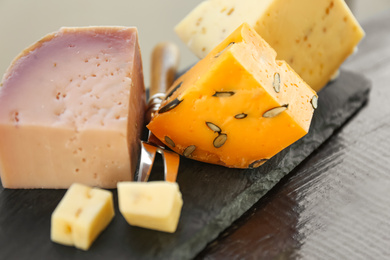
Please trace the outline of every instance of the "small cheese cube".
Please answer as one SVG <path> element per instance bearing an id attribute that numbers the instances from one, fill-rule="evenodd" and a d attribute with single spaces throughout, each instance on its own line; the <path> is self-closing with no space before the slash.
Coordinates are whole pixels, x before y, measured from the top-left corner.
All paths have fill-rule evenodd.
<path id="1" fill-rule="evenodd" d="M 168 92 L 166 99 L 162 103 L 160 109 L 147 126 L 153 134 L 169 147 L 178 153 L 196 160 L 238 168 L 252 168 L 257 167 L 283 149 L 302 137 L 308 132 L 314 110 L 317 105 L 317 94 L 283 61 L 275 60 L 277 53 L 247 24 L 243 24 L 208 55 L 176 81 Z"/>
<path id="2" fill-rule="evenodd" d="M 140 145 L 140 138 L 146 101 L 137 29 L 125 27 L 82 27 L 80 28 L 62 28 L 57 32 L 48 35 L 22 52 L 14 61 L 5 74 L 0 89 L 0 174 L 3 186 L 7 188 L 67 188 L 74 182 L 106 188 L 115 188 L 117 182 L 131 180 L 138 162 Z"/>
<path id="3" fill-rule="evenodd" d="M 155 181 L 153 182 L 124 182 L 118 183 L 118 198 L 120 211 L 128 223 L 132 225 L 155 230 L 172 233 L 176 231 L 183 203 L 178 184 L 164 181 Z"/>
<path id="4" fill-rule="evenodd" d="M 203 58 L 216 46 L 240 25 L 245 22 L 252 26 L 276 51 L 279 59 L 287 61 L 292 68 L 315 90 L 319 91 L 331 78 L 336 72 L 344 60 L 352 53 L 364 34 L 362 29 L 347 6 L 344 0 L 260 0 L 208 0 L 201 3 L 177 25 L 175 29 L 178 35 L 198 57 Z"/>
<path id="5" fill-rule="evenodd" d="M 51 240 L 54 242 L 78 248 L 84 250 L 88 250 L 94 241 L 98 236 L 108 225 L 114 216 L 113 197 L 111 192 L 97 188 L 91 188 L 87 186 L 75 183 L 70 187 L 52 215 L 51 222 Z"/>

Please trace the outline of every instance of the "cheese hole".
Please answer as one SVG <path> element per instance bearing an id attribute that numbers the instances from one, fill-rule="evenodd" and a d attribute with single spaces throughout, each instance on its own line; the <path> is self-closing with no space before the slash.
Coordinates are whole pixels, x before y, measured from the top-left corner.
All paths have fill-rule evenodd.
<path id="1" fill-rule="evenodd" d="M 199 18 L 198 19 L 196 23 L 196 26 L 199 26 L 203 18 L 201 17 Z"/>
<path id="2" fill-rule="evenodd" d="M 66 225 L 65 227 L 65 231 L 64 229 L 65 234 L 71 234 L 72 233 L 72 229 L 70 225 Z"/>
<path id="3" fill-rule="evenodd" d="M 59 109 L 56 111 L 55 112 L 56 117 L 57 116 L 62 116 L 60 115 L 64 114 L 66 109 L 64 107 L 63 109 Z"/>
<path id="4" fill-rule="evenodd" d="M 231 8 L 228 12 L 227 15 L 229 16 L 234 12 L 235 8 Z"/>
<path id="5" fill-rule="evenodd" d="M 82 158 L 82 162 L 86 163 L 84 162 L 86 162 L 86 158 Z"/>
<path id="6" fill-rule="evenodd" d="M 13 119 L 15 123 L 18 123 L 20 121 L 19 116 L 19 112 L 17 111 L 16 110 L 13 114 Z"/>
<path id="7" fill-rule="evenodd" d="M 77 169 L 76 167 L 75 172 L 78 173 L 79 171 L 78 167 Z"/>
<path id="8" fill-rule="evenodd" d="M 75 217 L 78 218 L 82 211 L 82 209 L 80 208 L 78 208 L 75 214 Z"/>

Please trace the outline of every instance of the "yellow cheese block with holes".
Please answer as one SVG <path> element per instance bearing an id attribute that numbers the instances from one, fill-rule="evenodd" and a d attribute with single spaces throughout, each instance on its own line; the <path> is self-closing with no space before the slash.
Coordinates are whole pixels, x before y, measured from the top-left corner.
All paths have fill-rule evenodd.
<path id="1" fill-rule="evenodd" d="M 250 168 L 257 167 L 282 150 L 302 137 L 308 132 L 314 110 L 317 106 L 317 95 L 289 66 L 286 62 L 276 60 L 276 52 L 247 24 L 243 24 L 203 59 L 176 81 L 169 91 L 158 112 L 147 126 L 153 133 L 171 149 L 184 156 L 200 161 L 238 168 Z"/>
<path id="2" fill-rule="evenodd" d="M 94 241 L 103 230 L 108 226 L 115 214 L 113 204 L 113 197 L 111 192 L 97 188 L 93 188 L 80 184 L 74 183 L 68 190 L 65 195 L 56 208 L 52 215 L 51 222 L 51 240 L 54 242 L 78 248 L 84 250 L 88 250 Z"/>
<path id="3" fill-rule="evenodd" d="M 215 47 L 241 24 L 245 21 L 254 28 L 276 51 L 279 59 L 285 60 L 312 88 L 318 91 L 325 85 L 338 70 L 343 61 L 354 52 L 355 48 L 365 34 L 346 4 L 344 0 L 228 0 L 208 0 L 201 3 L 178 24 L 175 29 L 178 35 L 198 57 L 203 58 Z"/>
<path id="4" fill-rule="evenodd" d="M 171 233 L 176 231 L 183 203 L 182 197 L 177 183 L 173 183 L 164 181 L 155 181 L 151 182 L 122 182 L 118 183 L 118 198 L 119 208 L 121 213 L 130 225 Z"/>

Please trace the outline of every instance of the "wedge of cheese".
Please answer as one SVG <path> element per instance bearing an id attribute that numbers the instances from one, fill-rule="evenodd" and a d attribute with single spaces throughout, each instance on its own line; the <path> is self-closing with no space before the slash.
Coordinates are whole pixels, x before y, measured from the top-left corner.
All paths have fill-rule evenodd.
<path id="1" fill-rule="evenodd" d="M 302 137 L 308 132 L 314 110 L 317 105 L 317 94 L 283 61 L 275 60 L 277 53 L 247 24 L 243 24 L 203 59 L 176 81 L 169 91 L 158 112 L 147 126 L 157 137 L 169 147 L 181 155 L 197 160 L 237 168 L 250 168 L 257 167 L 289 145 Z"/>
<path id="2" fill-rule="evenodd" d="M 152 182 L 124 182 L 118 183 L 118 198 L 119 208 L 121 213 L 129 224 L 132 225 L 155 230 L 172 233 L 176 231 L 180 216 L 181 210 L 183 203 L 182 196 L 180 192 L 178 184 L 174 182 L 158 181 Z"/>
<path id="3" fill-rule="evenodd" d="M 176 26 L 175 30 L 180 37 L 198 57 L 203 58 L 216 46 L 240 25 L 245 22 L 252 26 L 276 51 L 279 59 L 285 60 L 312 88 L 318 91 L 325 85 L 338 70 L 343 61 L 354 52 L 356 46 L 365 34 L 346 4 L 344 0 L 249 0 L 208 0 L 201 3 Z"/>
<path id="4" fill-rule="evenodd" d="M 118 181 L 131 180 L 137 164 L 139 153 L 139 142 L 145 107 L 145 93 L 141 57 L 136 28 L 116 27 L 86 27 L 84 28 L 63 28 L 56 32 L 48 35 L 22 52 L 13 62 L 4 76 L 0 90 L 0 173 L 3 186 L 7 188 L 67 188 L 74 182 L 107 188 L 115 188 Z"/>
<path id="5" fill-rule="evenodd" d="M 51 218 L 51 240 L 54 242 L 78 248 L 84 250 L 88 250 L 92 244 L 102 231 L 106 228 L 113 218 L 115 214 L 113 204 L 113 197 L 111 192 L 97 188 L 93 188 L 83 185 L 75 183 L 68 190 L 54 211 Z"/>

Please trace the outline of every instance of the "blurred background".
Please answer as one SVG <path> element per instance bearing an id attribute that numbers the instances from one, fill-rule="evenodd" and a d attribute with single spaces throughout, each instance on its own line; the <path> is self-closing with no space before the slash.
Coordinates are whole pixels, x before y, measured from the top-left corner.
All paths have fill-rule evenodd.
<path id="1" fill-rule="evenodd" d="M 25 48 L 45 35 L 58 29 L 63 26 L 117 25 L 138 27 L 145 75 L 145 85 L 149 86 L 150 55 L 153 47 L 160 41 L 172 41 L 179 45 L 181 52 L 181 59 L 180 68 L 184 69 L 196 62 L 197 58 L 183 45 L 172 29 L 175 25 L 201 1 L 197 0 L 144 0 L 140 1 L 130 0 L 68 0 L 64 1 L 48 0 L 0 0 L 0 78 L 16 55 Z M 361 22 L 378 13 L 390 8 L 390 0 L 346 0 L 357 18 Z"/>

